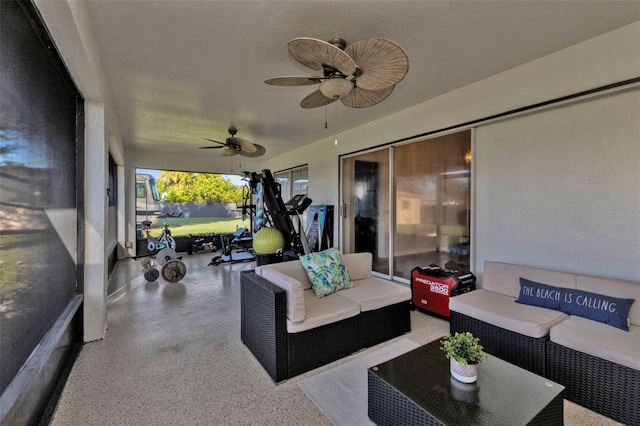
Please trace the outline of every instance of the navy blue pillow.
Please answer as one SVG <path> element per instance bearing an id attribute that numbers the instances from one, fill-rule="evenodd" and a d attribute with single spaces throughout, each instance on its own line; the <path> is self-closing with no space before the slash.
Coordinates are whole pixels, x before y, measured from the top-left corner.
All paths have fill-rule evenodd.
<path id="1" fill-rule="evenodd" d="M 563 297 L 563 288 L 556 287 L 531 281 L 523 278 L 519 278 L 520 284 L 520 291 L 519 296 L 516 302 L 523 304 L 547 308 L 549 309 L 560 310 Z"/>
<path id="2" fill-rule="evenodd" d="M 576 289 L 565 289 L 561 306 L 561 311 L 568 314 L 583 317 L 609 325 L 629 332 L 629 322 L 628 318 L 629 310 L 636 299 L 618 298 Z"/>
<path id="3" fill-rule="evenodd" d="M 629 332 L 629 322 L 628 318 L 629 310 L 636 299 L 620 298 L 579 290 L 552 286 L 531 281 L 520 277 L 520 291 L 517 303 L 542 307 L 557 310 L 570 315 L 575 315 L 613 326 Z"/>

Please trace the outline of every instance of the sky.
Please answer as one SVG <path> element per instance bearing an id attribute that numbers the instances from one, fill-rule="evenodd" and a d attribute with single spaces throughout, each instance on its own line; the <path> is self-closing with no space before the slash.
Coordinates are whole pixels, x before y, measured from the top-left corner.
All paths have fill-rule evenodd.
<path id="1" fill-rule="evenodd" d="M 229 175 L 221 174 L 221 176 L 230 181 L 235 185 L 240 186 L 244 185 L 246 183 L 242 179 L 242 177 L 237 175 Z M 155 178 L 159 178 L 161 174 L 161 170 L 151 169 L 145 169 L 137 168 L 135 173 L 139 173 L 150 174 Z"/>

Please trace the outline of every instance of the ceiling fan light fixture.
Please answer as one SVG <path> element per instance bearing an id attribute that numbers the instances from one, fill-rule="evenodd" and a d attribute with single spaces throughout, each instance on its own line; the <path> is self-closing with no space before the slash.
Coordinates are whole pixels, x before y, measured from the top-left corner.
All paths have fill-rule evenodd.
<path id="1" fill-rule="evenodd" d="M 351 91 L 354 87 L 353 81 L 342 78 L 331 78 L 322 82 L 319 86 L 319 91 L 326 97 L 330 99 L 337 99 L 346 97 Z"/>

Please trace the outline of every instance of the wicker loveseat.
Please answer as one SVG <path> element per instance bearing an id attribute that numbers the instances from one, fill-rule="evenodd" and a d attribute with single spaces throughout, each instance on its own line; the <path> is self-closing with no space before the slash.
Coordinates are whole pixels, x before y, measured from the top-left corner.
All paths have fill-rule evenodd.
<path id="1" fill-rule="evenodd" d="M 640 421 L 640 283 L 560 272 L 496 262 L 486 262 L 481 289 L 454 297 L 450 299 L 451 320 L 450 331 L 471 331 L 480 339 L 487 352 L 566 386 L 565 398 L 620 422 L 637 425 Z M 537 283 L 542 283 L 571 292 L 587 292 L 635 300 L 628 313 L 628 331 L 576 315 L 569 315 L 554 309 L 515 303 L 520 294 L 520 278 Z"/>
<path id="2" fill-rule="evenodd" d="M 408 287 L 371 276 L 372 257 L 370 253 L 343 254 L 342 259 L 353 282 L 353 287 L 341 290 L 321 298 L 315 297 L 305 270 L 299 260 L 260 266 L 253 271 L 246 271 L 241 274 L 241 338 L 244 343 L 276 383 L 339 359 L 360 350 L 401 335 L 410 331 L 410 303 L 411 293 Z"/>

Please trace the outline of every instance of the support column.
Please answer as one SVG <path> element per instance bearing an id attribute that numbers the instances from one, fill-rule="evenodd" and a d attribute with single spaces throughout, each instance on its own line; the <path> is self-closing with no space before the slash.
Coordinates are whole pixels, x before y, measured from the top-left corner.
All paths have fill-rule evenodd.
<path id="1" fill-rule="evenodd" d="M 137 240 L 136 231 L 136 178 L 135 171 L 137 170 L 130 159 L 125 162 L 124 175 L 125 173 L 124 186 L 124 192 L 126 200 L 125 204 L 126 232 L 127 241 L 131 246 L 128 250 L 128 254 L 132 257 L 136 255 L 136 244 Z"/>
<path id="2" fill-rule="evenodd" d="M 126 187 L 128 183 L 125 178 L 125 166 L 117 166 L 117 180 L 118 184 L 117 203 L 117 229 L 118 251 L 118 259 L 124 259 L 129 257 L 127 237 L 126 206 Z"/>
<path id="3" fill-rule="evenodd" d="M 85 101 L 85 171 L 84 175 L 85 185 L 85 236 L 84 303 L 83 311 L 84 325 L 84 342 L 103 339 L 107 325 L 107 299 L 108 291 L 107 268 L 107 245 L 105 237 L 107 233 L 107 214 L 108 200 L 107 196 L 108 180 L 108 153 L 105 126 L 104 106 L 101 102 Z"/>

